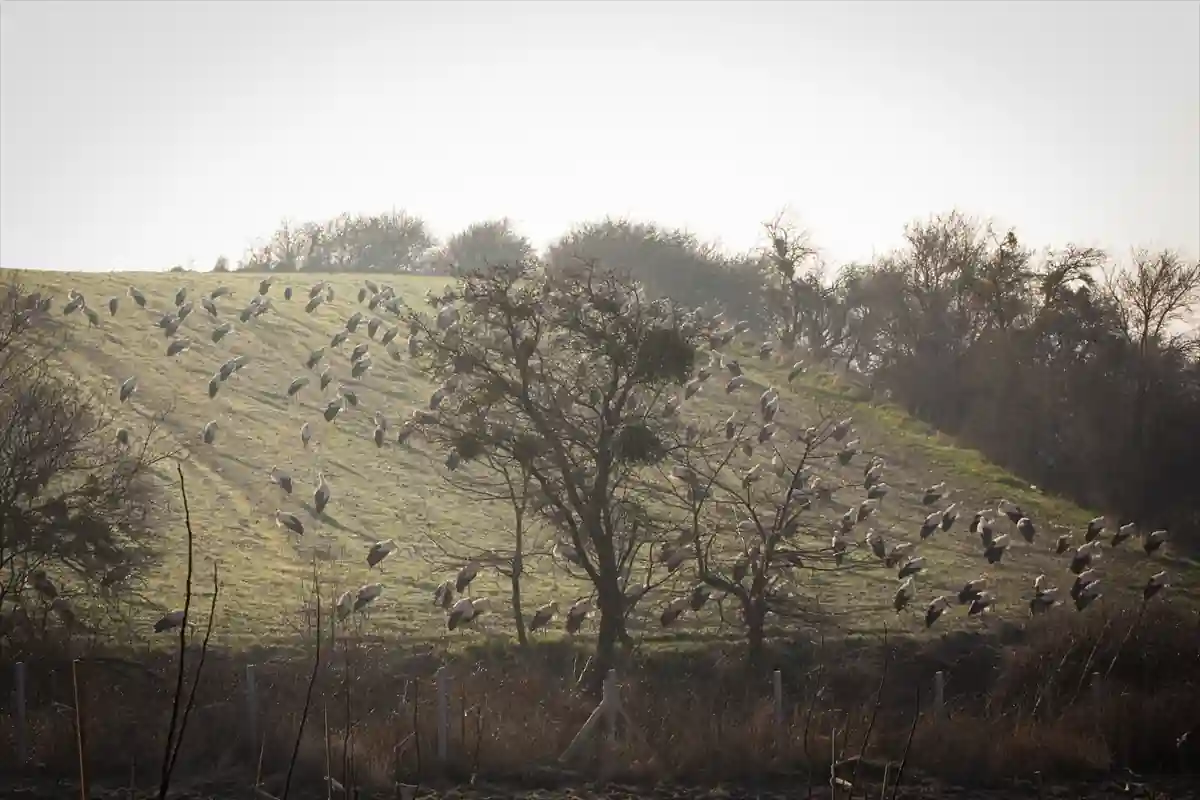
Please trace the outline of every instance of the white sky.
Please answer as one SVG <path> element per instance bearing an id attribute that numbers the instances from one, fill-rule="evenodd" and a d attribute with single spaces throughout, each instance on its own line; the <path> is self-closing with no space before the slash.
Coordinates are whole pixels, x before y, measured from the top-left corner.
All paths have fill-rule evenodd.
<path id="1" fill-rule="evenodd" d="M 422 216 L 442 235 L 477 220 L 508 215 L 540 245 L 578 221 L 624 213 L 687 229 L 738 250 L 758 243 L 762 223 L 785 205 L 808 226 L 833 260 L 864 258 L 896 244 L 906 220 L 955 207 L 1014 225 L 1030 244 L 1094 243 L 1126 254 L 1130 245 L 1169 246 L 1200 255 L 1200 2 L 1058 3 L 647 2 L 559 3 L 74 2 L 3 0 L 0 14 L 0 266 L 98 270 L 159 269 L 191 260 L 205 269 L 223 252 L 233 258 L 287 217 L 300 221 L 401 207 Z"/>

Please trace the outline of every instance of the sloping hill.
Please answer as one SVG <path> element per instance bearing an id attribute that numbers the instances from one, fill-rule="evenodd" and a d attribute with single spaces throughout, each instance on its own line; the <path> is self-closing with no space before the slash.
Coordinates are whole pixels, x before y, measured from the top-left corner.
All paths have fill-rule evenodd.
<path id="1" fill-rule="evenodd" d="M 444 483 L 440 456 L 390 441 L 378 449 L 372 438 L 376 410 L 395 422 L 426 403 L 433 387 L 403 358 L 393 359 L 372 343 L 374 368 L 359 380 L 351 380 L 349 349 L 368 340 L 363 325 L 340 350 L 326 353 L 336 380 L 323 392 L 304 362 L 311 350 L 323 347 L 356 309 L 372 315 L 357 299 L 362 276 L 282 276 L 270 290 L 274 309 L 243 324 L 237 314 L 258 292 L 260 276 L 195 273 L 4 273 L 30 290 L 55 295 L 52 320 L 70 339 L 64 359 L 86 382 L 113 392 L 124 378 L 138 376 L 138 393 L 115 413 L 136 434 L 146 428 L 146 418 L 169 408 L 166 425 L 188 452 L 185 468 L 199 557 L 220 561 L 223 578 L 220 638 L 262 640 L 294 633 L 317 553 L 326 592 L 380 579 L 387 587 L 368 624 L 377 633 L 442 636 L 442 618 L 430 596 L 449 569 L 428 563 L 438 555 L 427 538 L 448 530 L 473 543 L 504 542 L 499 533 L 512 525 L 508 509 L 464 497 Z M 721 421 L 734 409 L 745 411 L 768 383 L 781 388 L 784 419 L 797 427 L 812 419 L 819 404 L 848 407 L 866 451 L 878 453 L 888 461 L 887 481 L 893 488 L 873 525 L 896 539 L 914 540 L 927 509 L 919 503 L 921 488 L 945 480 L 962 512 L 957 527 L 920 545 L 929 565 L 919 580 L 918 606 L 940 593 L 956 592 L 965 580 L 987 571 L 1005 616 L 1024 615 L 1033 576 L 1044 571 L 1064 592 L 1070 583 L 1065 559 L 1050 552 L 1059 526 L 1080 535 L 1092 513 L 1042 493 L 885 405 L 869 406 L 829 374 L 807 374 L 788 387 L 785 365 L 757 360 L 749 349 L 742 360 L 753 385 L 731 398 L 714 385 L 685 405 L 700 420 Z M 897 625 L 889 604 L 896 585 L 894 571 L 882 569 L 808 573 L 805 586 L 824 607 L 839 610 L 847 629 L 870 629 L 885 619 Z M 975 509 L 993 507 L 1003 497 L 1021 503 L 1043 529 L 1034 546 L 1017 538 L 1003 563 L 989 569 L 966 525 Z M 1173 574 L 1172 594 L 1195 594 L 1191 567 L 1162 553 L 1150 565 L 1134 540 L 1101 560 L 1107 597 L 1138 590 L 1152 572 L 1166 567 Z M 164 607 L 178 606 L 183 565 L 182 524 L 167 533 L 179 541 L 144 590 Z M 551 597 L 570 602 L 582 589 L 542 559 L 527 584 L 527 610 Z M 173 312 L 180 287 L 197 303 L 177 335 L 191 339 L 192 348 L 172 358 L 165 355 L 169 340 L 155 324 L 163 312 Z M 824 470 L 849 485 L 823 513 L 832 518 L 863 498 L 861 457 L 848 467 Z M 446 279 L 399 277 L 387 279 L 409 303 L 419 306 L 426 291 L 446 286 Z M 328 424 L 320 414 L 339 383 L 355 388 L 361 402 Z M 402 545 L 379 571 L 368 571 L 364 557 L 370 542 L 391 537 Z M 210 377 L 233 356 L 247 356 L 250 362 L 211 399 L 206 392 Z M 103 317 L 96 329 L 81 314 L 61 314 L 69 289 L 80 291 Z M 330 481 L 334 499 L 320 521 L 308 512 L 318 470 Z M 329 280 L 335 299 L 306 314 L 307 289 L 318 280 Z M 298 514 L 308 529 L 301 539 L 273 524 L 276 508 Z M 198 300 L 222 284 L 232 290 L 213 319 Z M 288 498 L 267 477 L 276 465 L 296 478 L 296 492 Z M 508 597 L 497 575 L 480 574 L 473 593 Z M 684 627 L 712 629 L 717 612 L 706 610 Z M 294 399 L 286 395 L 287 384 L 302 374 L 313 379 Z M 220 426 L 215 444 L 203 445 L 200 430 L 211 419 Z M 217 344 L 210 339 L 214 327 L 230 321 L 234 330 Z M 300 427 L 307 420 L 314 431 L 310 448 L 301 447 Z M 945 627 L 978 624 L 956 612 L 945 619 Z M 126 293 L 135 284 L 149 300 L 143 310 Z M 663 600 L 651 597 L 644 616 L 656 616 Z M 398 324 L 391 314 L 376 312 L 386 328 Z M 111 317 L 104 303 L 118 296 L 119 310 Z M 903 627 L 921 630 L 916 616 L 905 617 Z M 289 283 L 295 293 L 289 302 L 282 295 Z M 497 613 L 496 628 L 507 627 Z"/>

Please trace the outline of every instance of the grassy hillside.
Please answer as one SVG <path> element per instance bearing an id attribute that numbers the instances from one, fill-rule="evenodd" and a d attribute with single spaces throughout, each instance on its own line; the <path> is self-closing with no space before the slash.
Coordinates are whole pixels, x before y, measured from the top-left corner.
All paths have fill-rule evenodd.
<path id="1" fill-rule="evenodd" d="M 432 606 L 431 593 L 452 570 L 429 563 L 437 554 L 426 537 L 447 531 L 469 541 L 502 543 L 511 518 L 506 509 L 463 497 L 444 483 L 440 456 L 390 441 L 379 450 L 372 439 L 376 410 L 395 422 L 426 403 L 432 389 L 404 358 L 395 361 L 373 342 L 373 369 L 359 381 L 350 379 L 350 348 L 368 338 L 363 324 L 339 351 L 326 352 L 336 379 L 324 393 L 303 363 L 311 350 L 324 346 L 355 310 L 371 315 L 357 300 L 361 277 L 304 275 L 281 278 L 270 291 L 274 309 L 243 324 L 237 314 L 256 295 L 260 277 L 245 275 L 15 272 L 27 289 L 55 295 L 52 318 L 70 338 L 64 358 L 87 381 L 112 393 L 125 377 L 138 376 L 138 392 L 116 414 L 136 435 L 149 416 L 171 407 L 166 425 L 187 451 L 185 467 L 199 557 L 220 561 L 223 578 L 220 638 L 247 641 L 287 636 L 296 629 L 315 552 L 326 587 L 350 588 L 379 579 L 386 587 L 367 624 L 373 633 L 443 637 L 442 615 Z M 1093 513 L 1049 497 L 886 405 L 861 403 L 831 375 L 806 375 L 788 388 L 785 364 L 742 358 L 753 384 L 732 400 L 714 386 L 687 404 L 686 411 L 703 419 L 722 420 L 733 408 L 746 409 L 768 383 L 781 388 L 783 416 L 793 423 L 812 417 L 818 404 L 848 404 L 865 449 L 885 457 L 892 489 L 874 526 L 896 526 L 891 537 L 914 540 L 925 512 L 918 499 L 921 487 L 946 480 L 962 513 L 956 527 L 919 547 L 929 565 L 918 581 L 920 606 L 939 593 L 956 592 L 965 580 L 988 572 L 1003 616 L 1024 616 L 1033 576 L 1044 571 L 1064 592 L 1070 583 L 1065 560 L 1050 551 L 1058 526 L 1078 533 Z M 889 604 L 896 585 L 894 570 L 810 573 L 807 586 L 824 607 L 842 610 L 847 629 L 872 629 L 884 620 L 918 632 L 923 627 L 915 614 L 897 619 Z M 1032 511 L 1044 532 L 1033 546 L 1016 537 L 1003 563 L 989 568 L 966 527 L 972 512 L 1005 497 Z M 1190 567 L 1161 552 L 1150 565 L 1134 540 L 1101 561 L 1107 596 L 1138 591 L 1150 573 L 1166 567 L 1173 575 L 1172 595 L 1194 594 L 1196 583 Z M 167 537 L 180 541 L 145 587 L 145 596 L 167 608 L 179 606 L 184 552 L 181 508 L 173 499 L 176 522 Z M 537 562 L 527 588 L 527 610 L 553 597 L 568 603 L 585 592 L 546 560 Z M 177 335 L 192 339 L 192 349 L 171 358 L 165 354 L 169 340 L 155 324 L 182 286 L 197 304 Z M 355 388 L 361 402 L 330 424 L 320 414 L 339 383 Z M 364 560 L 370 543 L 394 537 L 402 548 L 383 564 L 382 577 L 372 577 Z M 394 278 L 389 281 L 411 304 L 420 305 L 426 290 L 444 287 L 446 279 Z M 210 400 L 207 383 L 223 362 L 243 354 L 250 363 Z M 323 471 L 332 487 L 333 501 L 319 521 L 308 510 L 318 471 Z M 73 287 L 103 316 L 97 329 L 81 314 L 62 316 L 62 306 Z M 336 299 L 306 314 L 308 288 L 321 278 L 330 280 Z M 301 539 L 273 524 L 276 508 L 304 518 L 307 532 Z M 267 477 L 276 464 L 296 479 L 296 492 L 288 498 Z M 496 575 L 481 573 L 472 593 L 508 596 Z M 222 284 L 233 294 L 218 299 L 219 317 L 211 318 L 198 301 Z M 956 610 L 939 623 L 939 629 L 981 624 Z M 708 608 L 684 628 L 712 630 L 717 612 Z M 201 443 L 200 428 L 215 419 L 220 430 L 212 446 Z M 285 395 L 289 382 L 304 374 L 313 379 L 294 399 Z M 835 475 L 860 486 L 860 459 Z M 228 320 L 234 330 L 217 344 L 210 341 L 213 328 Z M 131 284 L 145 293 L 147 308 L 138 308 L 126 292 Z M 837 496 L 847 504 L 862 500 L 862 488 L 847 488 Z M 299 429 L 306 420 L 314 430 L 310 448 L 302 448 Z M 665 600 L 652 597 L 643 615 L 653 620 Z M 105 302 L 119 296 L 119 311 L 110 317 Z M 821 512 L 832 518 L 847 507 L 837 504 Z M 506 631 L 510 625 L 497 613 L 492 626 Z M 397 322 L 390 314 L 377 312 L 388 328 Z M 290 302 L 282 296 L 289 283 L 295 292 Z"/>

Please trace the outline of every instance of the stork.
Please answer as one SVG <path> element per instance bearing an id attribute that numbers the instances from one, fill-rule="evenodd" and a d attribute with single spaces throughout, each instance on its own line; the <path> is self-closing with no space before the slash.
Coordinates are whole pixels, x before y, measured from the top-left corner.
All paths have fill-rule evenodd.
<path id="1" fill-rule="evenodd" d="M 938 596 L 932 601 L 928 605 L 925 616 L 925 623 L 927 628 L 930 628 L 937 620 L 950 606 L 950 600 L 945 596 Z"/>
<path id="2" fill-rule="evenodd" d="M 367 562 L 369 569 L 379 564 L 389 555 L 397 549 L 397 545 L 393 539 L 388 539 L 372 545 L 367 554 Z"/>

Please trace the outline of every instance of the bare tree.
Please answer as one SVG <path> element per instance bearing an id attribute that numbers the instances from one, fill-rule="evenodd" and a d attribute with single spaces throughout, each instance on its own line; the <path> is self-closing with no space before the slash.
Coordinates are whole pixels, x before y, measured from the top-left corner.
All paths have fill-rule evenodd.
<path id="1" fill-rule="evenodd" d="M 1131 268 L 1108 275 L 1109 292 L 1116 299 L 1118 312 L 1128 341 L 1137 349 L 1132 426 L 1131 430 L 1134 471 L 1139 487 L 1135 508 L 1139 517 L 1148 511 L 1149 497 L 1146 467 L 1148 456 L 1147 420 L 1150 413 L 1152 370 L 1151 360 L 1156 356 L 1178 350 L 1189 341 L 1182 333 L 1170 334 L 1170 327 L 1179 322 L 1200 300 L 1200 261 L 1189 263 L 1173 251 L 1163 251 L 1154 255 L 1143 250 L 1135 253 Z"/>
<path id="2" fill-rule="evenodd" d="M 628 643 L 624 587 L 657 528 L 641 498 L 639 473 L 667 457 L 667 434 L 677 423 L 666 404 L 666 389 L 686 382 L 707 327 L 692 312 L 680 313 L 665 301 L 648 302 L 636 282 L 588 266 L 546 274 L 517 263 L 468 274 L 441 297 L 430 297 L 436 316 L 413 312 L 407 317 L 414 337 L 409 346 L 432 378 L 445 381 L 436 411 L 415 411 L 412 425 L 418 429 L 436 428 L 449 450 L 447 465 L 458 470 L 487 470 L 489 453 L 521 466 L 536 483 L 538 510 L 563 533 L 575 561 L 594 588 L 601 619 L 594 666 L 598 675 L 613 664 L 619 642 Z"/>
<path id="3" fill-rule="evenodd" d="M 511 591 L 511 610 L 519 644 L 524 647 L 528 641 L 522 601 L 522 580 L 531 557 L 550 555 L 543 536 L 537 534 L 546 528 L 532 506 L 535 493 L 534 479 L 526 465 L 499 449 L 485 452 L 475 460 L 475 470 L 446 469 L 445 479 L 449 485 L 464 496 L 479 501 L 508 504 L 512 515 L 511 539 L 509 546 L 483 548 L 452 533 L 442 531 L 428 537 L 437 552 L 436 565 L 445 568 L 460 568 L 472 562 L 486 568 L 493 569 L 508 581 Z M 450 417 L 435 424 L 427 424 L 422 429 L 424 437 L 442 451 L 450 451 L 466 432 L 458 426 L 458 420 Z"/>
<path id="4" fill-rule="evenodd" d="M 877 568 L 880 561 L 856 556 L 853 529 L 873 512 L 873 502 L 852 505 L 836 525 L 817 510 L 831 504 L 834 491 L 843 487 L 827 468 L 835 462 L 847 463 L 860 452 L 848 419 L 821 411 L 816 423 L 800 429 L 776 419 L 781 398 L 773 387 L 764 392 L 754 413 L 733 415 L 714 426 L 689 424 L 688 442 L 678 442 L 672 449 L 671 504 L 681 515 L 680 533 L 672 554 L 677 561 L 686 558 L 697 581 L 688 594 L 670 602 L 664 622 L 715 599 L 734 603 L 747 638 L 749 663 L 760 664 L 768 615 L 784 620 L 815 620 L 810 598 L 796 577 L 802 571 Z"/>
<path id="5" fill-rule="evenodd" d="M 16 633 L 35 610 L 54 611 L 69 629 L 81 622 L 70 599 L 74 594 L 93 596 L 95 588 L 114 589 L 153 561 L 152 511 L 160 488 L 150 472 L 153 466 L 171 453 L 155 451 L 157 420 L 148 420 L 146 433 L 140 436 L 117 426 L 102 401 L 54 368 L 55 333 L 46 298 L 26 293 L 19 285 L 9 284 L 3 288 L 0 309 L 0 612 L 7 621 L 0 630 Z"/>

